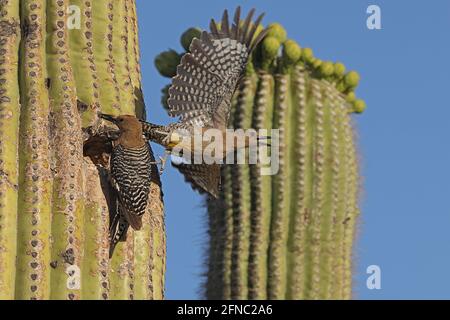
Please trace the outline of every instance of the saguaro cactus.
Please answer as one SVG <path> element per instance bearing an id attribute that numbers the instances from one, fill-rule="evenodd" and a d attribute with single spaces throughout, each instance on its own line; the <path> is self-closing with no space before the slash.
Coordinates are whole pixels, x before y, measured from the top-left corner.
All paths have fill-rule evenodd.
<path id="1" fill-rule="evenodd" d="M 272 176 L 260 176 L 260 165 L 229 165 L 223 167 L 221 199 L 206 199 L 209 222 L 209 243 L 206 278 L 204 285 L 205 298 L 214 299 L 347 299 L 351 297 L 352 269 L 352 246 L 358 214 L 358 193 L 359 185 L 357 157 L 350 113 L 361 113 L 365 106 L 364 102 L 355 98 L 354 90 L 360 78 L 356 72 L 346 73 L 343 64 L 322 61 L 314 57 L 311 48 L 301 48 L 294 40 L 287 40 L 286 31 L 278 24 L 271 24 L 268 35 L 256 51 L 234 100 L 231 121 L 233 128 L 280 129 L 279 172 Z M 155 62 L 162 75 L 170 75 L 180 56 L 172 51 L 160 55 Z M 186 38 L 195 36 L 196 29 L 189 29 L 182 37 L 182 42 L 187 42 Z"/>
<path id="2" fill-rule="evenodd" d="M 88 135 L 85 129 L 97 123 L 96 111 L 118 114 L 135 114 L 144 118 L 144 104 L 142 99 L 135 1 L 131 0 L 100 1 L 88 0 L 0 0 L 0 299 L 159 299 L 163 297 L 165 258 L 165 237 L 162 199 L 158 177 L 155 176 L 151 188 L 150 202 L 142 231 L 136 232 L 130 231 L 126 241 L 118 246 L 112 260 L 108 259 L 109 190 L 105 170 L 93 164 L 89 157 L 83 157 L 83 144 Z"/>

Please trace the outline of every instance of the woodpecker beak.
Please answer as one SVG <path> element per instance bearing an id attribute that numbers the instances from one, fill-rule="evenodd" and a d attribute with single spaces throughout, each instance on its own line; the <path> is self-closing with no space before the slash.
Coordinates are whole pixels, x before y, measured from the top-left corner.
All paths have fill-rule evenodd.
<path id="1" fill-rule="evenodd" d="M 98 112 L 98 116 L 103 119 L 105 120 L 113 123 L 116 124 L 117 121 L 116 121 L 115 117 L 112 116 L 107 114 L 99 113 Z"/>

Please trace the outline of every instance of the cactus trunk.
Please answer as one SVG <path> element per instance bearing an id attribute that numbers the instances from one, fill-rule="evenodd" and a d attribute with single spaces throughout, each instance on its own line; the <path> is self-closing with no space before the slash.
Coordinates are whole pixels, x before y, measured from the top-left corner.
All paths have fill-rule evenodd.
<path id="1" fill-rule="evenodd" d="M 129 231 L 127 241 L 119 244 L 112 259 L 108 259 L 108 230 L 111 195 L 106 169 L 96 165 L 87 157 L 83 157 L 83 144 L 87 134 L 85 128 L 96 125 L 97 111 L 115 114 L 135 114 L 142 118 L 145 114 L 141 85 L 136 9 L 134 0 L 103 1 L 83 0 L 0 0 L 0 277 L 0 299 L 162 299 L 164 291 L 165 249 L 164 215 L 159 177 L 154 177 L 143 229 L 138 232 Z"/>
<path id="2" fill-rule="evenodd" d="M 317 79 L 301 65 L 297 65 L 285 74 L 261 72 L 247 76 L 240 89 L 233 112 L 234 128 L 279 129 L 280 141 L 280 170 L 275 176 L 260 176 L 260 165 L 233 165 L 224 168 L 222 178 L 223 192 L 220 200 L 208 200 L 210 223 L 209 271 L 205 286 L 208 299 L 348 299 L 351 295 L 352 244 L 358 213 L 357 205 L 358 175 L 353 134 L 348 104 L 333 84 L 324 79 Z"/>

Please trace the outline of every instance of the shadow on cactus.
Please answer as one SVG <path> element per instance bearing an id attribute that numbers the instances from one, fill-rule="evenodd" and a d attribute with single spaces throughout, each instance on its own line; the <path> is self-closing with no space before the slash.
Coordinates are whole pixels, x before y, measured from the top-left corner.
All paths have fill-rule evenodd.
<path id="1" fill-rule="evenodd" d="M 205 197 L 208 214 L 209 241 L 206 276 L 203 286 L 204 296 L 209 299 L 350 299 L 352 290 L 352 248 L 359 210 L 358 206 L 359 172 L 351 114 L 364 112 L 365 102 L 356 98 L 355 91 L 360 79 L 356 71 L 346 72 L 345 66 L 338 62 L 323 61 L 314 56 L 312 49 L 300 47 L 298 43 L 287 37 L 287 32 L 279 23 L 270 24 L 268 34 L 255 50 L 239 88 L 235 94 L 229 122 L 233 128 L 280 129 L 280 170 L 276 176 L 261 176 L 259 165 L 227 165 L 222 168 L 222 189 L 219 199 Z M 161 53 L 154 61 L 162 76 L 172 77 L 183 54 L 172 50 Z M 190 28 L 180 38 L 185 51 L 194 37 L 198 37 L 200 29 Z M 166 104 L 168 86 L 162 89 L 162 103 Z"/>

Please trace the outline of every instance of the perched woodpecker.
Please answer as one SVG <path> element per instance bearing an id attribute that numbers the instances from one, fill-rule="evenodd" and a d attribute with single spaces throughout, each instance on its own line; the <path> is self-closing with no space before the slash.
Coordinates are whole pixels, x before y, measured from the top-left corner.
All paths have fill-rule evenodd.
<path id="1" fill-rule="evenodd" d="M 255 37 L 257 29 L 264 15 L 262 13 L 253 23 L 254 8 L 250 12 L 243 22 L 240 18 L 240 7 L 237 7 L 231 27 L 228 18 L 228 11 L 224 11 L 220 28 L 213 19 L 210 24 L 210 32 L 203 31 L 200 38 L 193 38 L 188 51 L 182 58 L 168 91 L 169 97 L 167 102 L 169 115 L 173 117 L 180 117 L 178 122 L 165 126 L 143 123 L 144 135 L 150 140 L 162 145 L 170 152 L 176 146 L 187 141 L 193 140 L 194 132 L 203 132 L 209 129 L 219 129 L 225 136 L 231 107 L 231 100 L 244 74 L 251 52 L 267 33 L 267 29 L 263 30 Z M 217 198 L 220 181 L 220 164 L 182 164 L 174 164 L 195 189 L 203 190 Z M 236 149 L 229 150 L 225 144 L 218 156 L 223 158 L 228 153 Z M 245 147 L 249 146 L 250 140 L 245 140 Z M 192 148 L 195 143 L 188 143 Z M 193 155 L 197 150 L 192 150 Z"/>
<path id="2" fill-rule="evenodd" d="M 155 163 L 152 151 L 148 142 L 144 139 L 141 122 L 135 117 L 130 115 L 123 115 L 115 117 L 104 114 L 99 114 L 99 117 L 111 122 L 115 124 L 119 129 L 111 138 L 112 142 L 112 147 L 110 159 L 110 174 L 112 186 L 117 192 L 117 212 L 110 222 L 110 258 L 118 241 L 125 241 L 127 230 L 130 225 L 135 230 L 140 230 L 142 226 L 142 216 L 145 212 L 147 205 L 152 174 L 152 165 Z"/>

